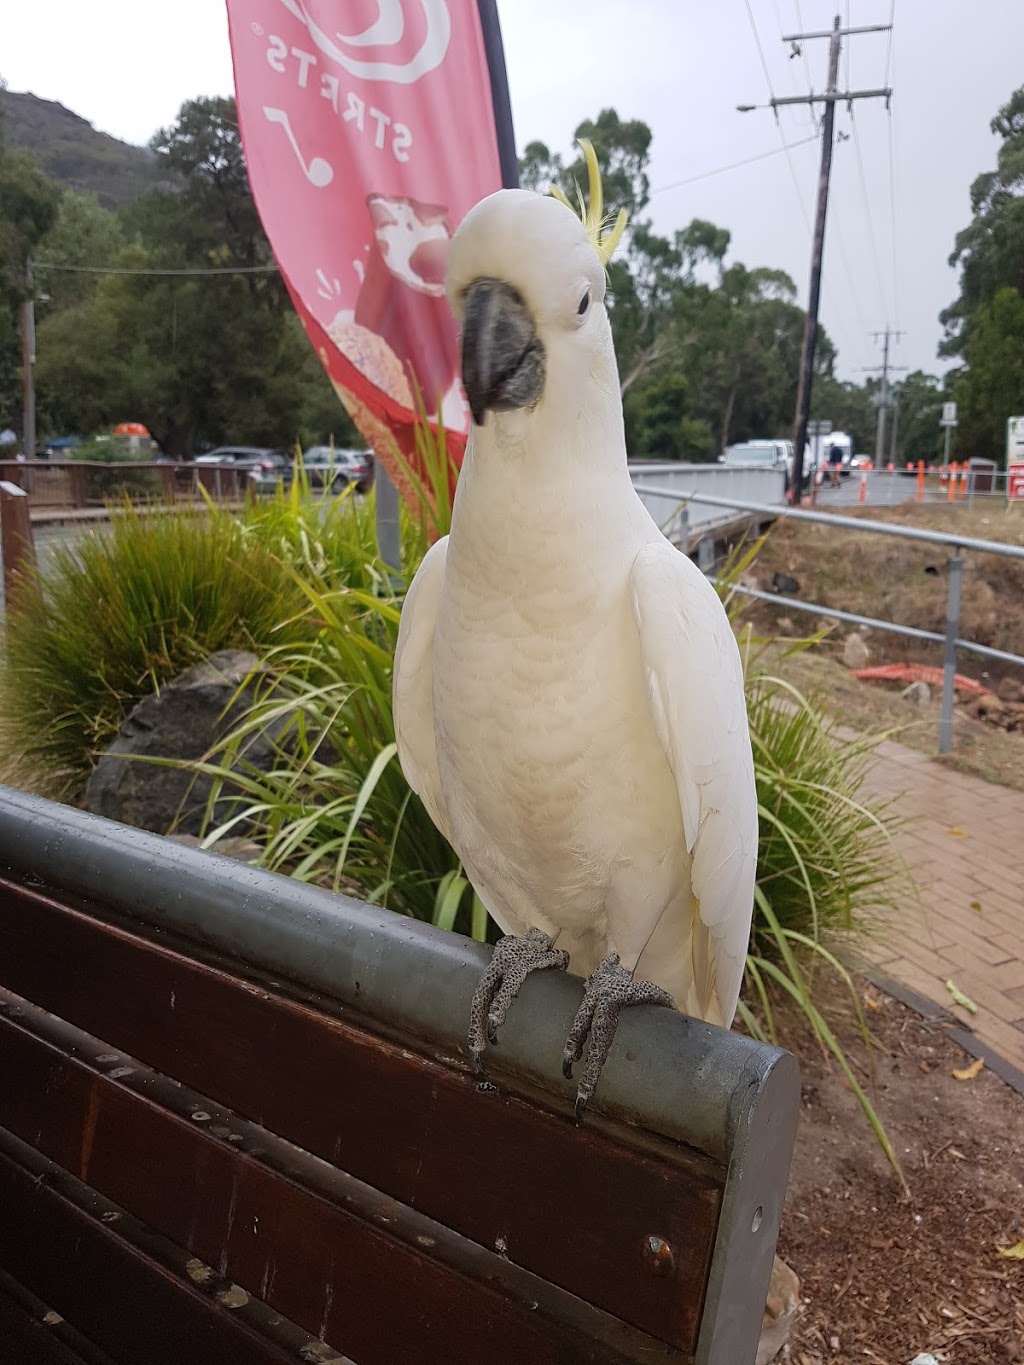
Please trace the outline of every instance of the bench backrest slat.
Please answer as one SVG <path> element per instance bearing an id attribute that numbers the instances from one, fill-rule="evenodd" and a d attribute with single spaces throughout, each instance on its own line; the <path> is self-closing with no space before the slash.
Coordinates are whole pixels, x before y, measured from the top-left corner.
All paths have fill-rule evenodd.
<path id="1" fill-rule="evenodd" d="M 201 1365 L 226 1360 L 433 1364 L 614 1365 L 661 1360 L 687 1365 L 752 1365 L 781 1211 L 799 1097 L 794 1061 L 769 1047 L 664 1010 L 628 1010 L 586 1124 L 577 1127 L 557 1063 L 580 984 L 558 973 L 537 973 L 524 987 L 482 1081 L 465 1057 L 464 1020 L 484 955 L 477 946 L 378 909 L 0 788 L 0 1155 L 23 1247 L 0 1246 L 0 1306 L 34 1342 L 29 1302 L 44 1301 L 69 1320 L 69 1339 L 48 1344 L 99 1365 L 136 1365 L 136 1339 L 119 1318 L 117 1283 L 160 1322 L 179 1298 L 182 1313 L 165 1341 L 176 1343 L 187 1321 L 204 1345 L 182 1357 Z M 82 1279 L 94 1290 L 87 1304 L 63 1283 Z M 5 1275 L 26 1297 L 20 1307 L 3 1289 Z"/>

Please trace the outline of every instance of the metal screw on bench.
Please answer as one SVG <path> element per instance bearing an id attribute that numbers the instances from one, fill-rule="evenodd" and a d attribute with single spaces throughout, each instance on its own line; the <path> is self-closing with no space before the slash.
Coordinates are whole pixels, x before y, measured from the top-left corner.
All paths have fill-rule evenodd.
<path id="1" fill-rule="evenodd" d="M 659 1236 L 651 1234 L 644 1241 L 643 1255 L 646 1266 L 654 1275 L 664 1278 L 671 1275 L 675 1267 L 675 1260 L 673 1251 L 669 1244 Z"/>

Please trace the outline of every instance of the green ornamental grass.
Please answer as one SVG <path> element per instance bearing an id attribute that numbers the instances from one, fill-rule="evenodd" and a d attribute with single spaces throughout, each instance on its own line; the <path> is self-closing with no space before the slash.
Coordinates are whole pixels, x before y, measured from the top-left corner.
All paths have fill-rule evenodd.
<path id="1" fill-rule="evenodd" d="M 265 866 L 485 940 L 496 933 L 454 854 L 408 786 L 397 758 L 391 707 L 391 678 L 403 590 L 377 553 L 372 499 L 313 499 L 300 477 L 289 491 L 234 515 L 212 509 L 204 518 L 120 515 L 107 538 L 95 537 L 76 553 L 63 552 L 46 584 L 31 580 L 10 623 L 0 686 L 0 741 L 21 753 L 36 789 L 73 799 L 81 790 L 94 759 L 138 697 L 219 648 L 243 644 L 255 648 L 271 669 L 246 717 L 198 769 L 214 778 L 205 843 L 212 847 L 242 826 L 262 845 Z M 896 1171 L 899 1165 L 874 1110 L 815 998 L 818 973 L 826 968 L 845 981 L 870 1047 L 855 983 L 841 961 L 846 947 L 905 908 L 913 887 L 892 838 L 900 822 L 892 808 L 865 795 L 864 782 L 878 737 L 841 738 L 818 704 L 766 671 L 764 651 L 745 632 L 742 643 L 761 821 L 756 902 L 741 1020 L 755 1036 L 777 1037 L 773 1002 L 786 995 L 798 1004 L 819 1042 L 836 1057 Z M 448 528 L 449 516 L 444 441 L 423 439 L 419 453 L 427 468 L 427 486 L 417 518 L 403 511 L 404 579 L 410 579 L 431 537 Z M 269 773 L 247 767 L 243 751 L 254 734 L 273 726 L 277 760 Z M 757 546 L 726 569 L 719 587 L 731 608 L 730 586 L 756 554 Z"/>

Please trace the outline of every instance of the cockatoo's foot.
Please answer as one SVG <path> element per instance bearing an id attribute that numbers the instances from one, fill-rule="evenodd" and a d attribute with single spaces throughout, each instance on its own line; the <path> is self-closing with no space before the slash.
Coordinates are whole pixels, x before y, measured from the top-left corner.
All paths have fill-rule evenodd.
<path id="1" fill-rule="evenodd" d="M 553 939 L 537 928 L 530 928 L 525 936 L 505 935 L 496 944 L 491 962 L 477 986 L 472 1002 L 468 1045 L 476 1070 L 483 1071 L 481 1058 L 486 1042 L 497 1044 L 497 1030 L 505 1021 L 510 1004 L 518 994 L 527 976 L 533 971 L 551 967 L 566 970 L 570 954 L 553 948 Z"/>
<path id="2" fill-rule="evenodd" d="M 602 961 L 586 983 L 583 1001 L 576 1015 L 565 1045 L 563 1060 L 563 1073 L 568 1080 L 572 1077 L 573 1064 L 581 1058 L 585 1041 L 589 1038 L 586 1066 L 578 1087 L 575 1109 L 576 1122 L 582 1121 L 588 1103 L 595 1091 L 617 1029 L 620 1010 L 627 1006 L 649 1003 L 675 1008 L 675 1001 L 666 991 L 650 982 L 636 979 L 620 965 L 618 954 L 613 954 Z"/>

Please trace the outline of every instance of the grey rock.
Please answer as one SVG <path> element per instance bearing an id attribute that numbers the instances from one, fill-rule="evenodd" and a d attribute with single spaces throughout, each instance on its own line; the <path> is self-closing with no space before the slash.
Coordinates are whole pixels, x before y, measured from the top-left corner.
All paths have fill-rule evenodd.
<path id="1" fill-rule="evenodd" d="M 900 693 L 902 697 L 917 705 L 923 706 L 931 703 L 932 695 L 929 685 L 921 679 L 912 683 Z"/>
<path id="2" fill-rule="evenodd" d="M 86 808 L 94 814 L 158 833 L 200 834 L 213 780 L 187 768 L 159 765 L 137 759 L 158 758 L 189 761 L 201 760 L 230 730 L 250 708 L 255 690 L 247 680 L 266 672 L 258 657 L 246 651 L 232 650 L 216 653 L 206 662 L 192 667 L 156 694 L 144 698 L 127 717 L 117 737 L 97 763 L 86 788 Z M 274 759 L 274 734 L 266 732 L 255 736 L 245 750 L 245 764 L 267 771 Z"/>
<path id="3" fill-rule="evenodd" d="M 771 584 L 771 591 L 781 595 L 792 597 L 800 591 L 799 581 L 791 575 L 780 572 L 776 572 L 773 576 Z"/>
<path id="4" fill-rule="evenodd" d="M 852 670 L 862 669 L 868 666 L 871 656 L 871 652 L 862 635 L 854 631 L 847 638 L 843 647 L 842 659 L 845 666 Z"/>
<path id="5" fill-rule="evenodd" d="M 770 1284 L 756 1359 L 756 1365 L 767 1365 L 778 1357 L 788 1340 L 793 1320 L 800 1307 L 800 1281 L 794 1271 L 777 1255 L 774 1259 Z"/>

